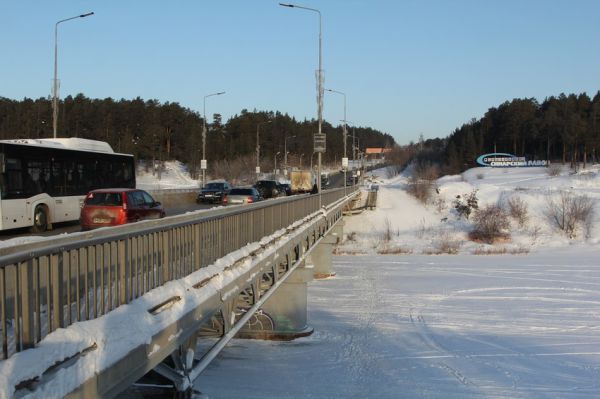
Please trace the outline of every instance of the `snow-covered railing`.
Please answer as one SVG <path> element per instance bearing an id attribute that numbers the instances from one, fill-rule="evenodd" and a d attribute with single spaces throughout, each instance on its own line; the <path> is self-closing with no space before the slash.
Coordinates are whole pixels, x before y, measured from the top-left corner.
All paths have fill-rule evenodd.
<path id="1" fill-rule="evenodd" d="M 181 278 L 250 243 L 254 242 L 315 212 L 322 206 L 326 206 L 354 193 L 352 187 L 324 191 L 321 195 L 294 196 L 275 201 L 266 201 L 250 205 L 191 213 L 107 229 L 69 235 L 13 247 L 0 252 L 0 330 L 2 346 L 2 357 L 6 359 L 15 353 L 33 347 L 51 332 L 79 321 L 95 319 L 169 281 Z"/>

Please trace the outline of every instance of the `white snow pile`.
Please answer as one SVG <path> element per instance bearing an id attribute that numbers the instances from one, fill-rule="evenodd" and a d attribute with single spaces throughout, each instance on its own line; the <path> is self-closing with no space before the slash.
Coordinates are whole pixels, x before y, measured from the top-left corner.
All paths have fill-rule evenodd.
<path id="1" fill-rule="evenodd" d="M 141 161 L 136 172 L 136 184 L 137 188 L 147 190 L 174 189 L 196 189 L 201 186 L 201 181 L 192 178 L 186 166 L 182 163 L 178 161 L 165 161 L 164 166 L 159 175 L 158 167 L 153 169 L 149 164 L 147 168 L 145 163 Z"/>
<path id="2" fill-rule="evenodd" d="M 600 240 L 600 229 L 597 225 L 596 209 L 600 198 L 600 165 L 595 165 L 575 173 L 564 167 L 555 177 L 549 168 L 473 168 L 459 175 L 442 177 L 433 183 L 431 196 L 425 204 L 421 202 L 407 192 L 410 182 L 409 176 L 403 174 L 388 178 L 385 168 L 378 170 L 369 175 L 369 181 L 379 186 L 377 206 L 376 210 L 366 210 L 359 216 L 345 218 L 345 240 L 336 250 L 336 254 L 443 254 L 523 254 L 551 247 L 557 248 L 575 245 L 596 245 Z M 475 218 L 477 211 L 474 207 L 468 218 L 457 210 L 457 204 L 466 204 L 466 199 L 471 196 L 476 197 L 478 209 L 495 205 L 502 209 L 509 224 L 502 229 L 502 237 L 490 243 L 475 239 L 470 234 L 476 229 Z M 569 219 L 573 201 L 578 201 L 589 204 L 590 210 L 584 218 L 575 224 L 573 231 L 562 231 L 553 217 Z M 511 203 L 520 204 L 525 213 L 523 218 L 511 217 Z"/>

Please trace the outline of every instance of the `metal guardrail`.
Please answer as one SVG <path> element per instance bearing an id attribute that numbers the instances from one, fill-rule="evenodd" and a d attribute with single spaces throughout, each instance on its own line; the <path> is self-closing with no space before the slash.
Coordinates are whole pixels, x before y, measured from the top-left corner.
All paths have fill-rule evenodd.
<path id="1" fill-rule="evenodd" d="M 15 353 L 33 347 L 47 335 L 58 328 L 64 328 L 78 321 L 95 319 L 169 281 L 181 278 L 252 242 L 258 241 L 318 210 L 320 204 L 326 206 L 344 197 L 344 188 L 324 191 L 321 195 L 294 196 L 274 201 L 266 201 L 246 206 L 193 213 L 84 233 L 79 233 L 14 247 L 0 253 L 0 330 L 2 346 L 2 358 L 6 359 Z M 353 191 L 347 187 L 346 191 L 349 196 Z"/>

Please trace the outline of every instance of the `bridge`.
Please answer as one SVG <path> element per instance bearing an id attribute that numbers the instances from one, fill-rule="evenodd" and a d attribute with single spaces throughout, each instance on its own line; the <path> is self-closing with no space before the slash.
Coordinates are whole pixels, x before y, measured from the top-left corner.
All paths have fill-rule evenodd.
<path id="1" fill-rule="evenodd" d="M 0 398 L 42 397 L 109 398 L 116 396 L 151 371 L 170 382 L 173 390 L 182 398 L 192 396 L 194 381 L 233 337 L 269 339 L 291 339 L 311 333 L 307 320 L 307 284 L 313 277 L 331 276 L 332 247 L 342 235 L 343 213 L 357 197 L 358 191 L 348 187 L 325 191 L 320 194 L 296 196 L 239 207 L 222 208 L 84 233 L 56 237 L 0 250 L 0 330 L 2 345 L 0 365 Z M 198 354 L 198 342 L 206 337 L 216 337 L 215 343 Z"/>

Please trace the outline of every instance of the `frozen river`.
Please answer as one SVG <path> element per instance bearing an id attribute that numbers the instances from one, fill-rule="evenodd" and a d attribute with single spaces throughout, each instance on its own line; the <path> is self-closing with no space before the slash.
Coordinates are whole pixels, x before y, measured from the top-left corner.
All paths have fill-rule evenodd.
<path id="1" fill-rule="evenodd" d="M 336 278 L 309 283 L 309 323 L 316 330 L 312 336 L 291 342 L 234 340 L 196 382 L 197 388 L 212 398 L 600 398 L 600 250 L 572 249 L 546 251 L 542 254 L 491 256 L 458 255 L 438 256 L 418 256 L 334 257 Z"/>

